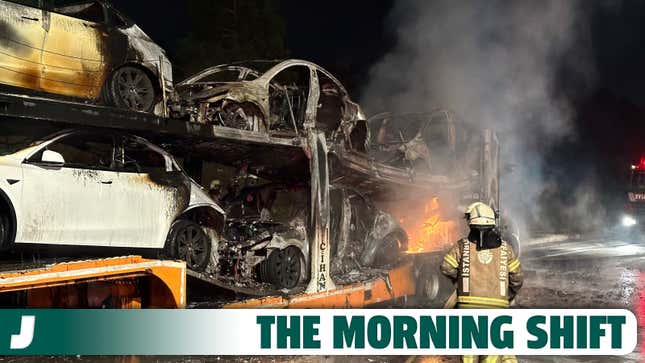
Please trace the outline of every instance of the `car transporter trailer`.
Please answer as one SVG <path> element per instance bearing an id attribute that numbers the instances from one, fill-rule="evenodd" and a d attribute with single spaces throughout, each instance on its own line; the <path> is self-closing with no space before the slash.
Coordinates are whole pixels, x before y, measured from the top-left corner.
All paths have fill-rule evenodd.
<path id="1" fill-rule="evenodd" d="M 5 92 L 0 92 L 0 118 L 18 123 L 22 120 L 41 121 L 66 127 L 95 127 L 125 130 L 144 135 L 167 144 L 189 144 L 197 142 L 217 146 L 218 157 L 236 158 L 238 152 L 247 155 L 260 155 L 269 150 L 276 156 L 282 152 L 304 152 L 309 160 L 312 218 L 312 232 L 309 284 L 302 290 L 289 294 L 279 291 L 271 291 L 260 296 L 252 289 L 234 286 L 207 274 L 189 270 L 183 262 L 148 259 L 137 256 L 105 258 L 88 258 L 60 263 L 46 260 L 38 262 L 38 266 L 12 265 L 10 269 L 0 267 L 0 303 L 4 306 L 29 307 L 99 307 L 122 308 L 182 308 L 187 305 L 186 298 L 191 281 L 200 281 L 236 292 L 238 298 L 220 305 L 225 308 L 358 308 L 381 304 L 413 306 L 441 306 L 450 288 L 438 273 L 439 256 L 432 254 L 411 255 L 402 263 L 392 269 L 379 271 L 364 280 L 336 285 L 329 274 L 329 169 L 328 152 L 324 134 L 310 129 L 306 135 L 291 139 L 279 138 L 253 132 L 160 117 L 155 115 L 45 97 Z M 187 162 L 186 169 L 190 172 L 195 166 L 187 161 L 211 157 L 213 153 L 198 152 L 196 156 L 189 151 L 183 156 Z"/>

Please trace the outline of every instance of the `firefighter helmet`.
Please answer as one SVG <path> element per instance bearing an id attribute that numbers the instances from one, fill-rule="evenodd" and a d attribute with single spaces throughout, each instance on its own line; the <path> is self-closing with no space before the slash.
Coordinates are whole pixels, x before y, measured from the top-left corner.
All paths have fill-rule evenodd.
<path id="1" fill-rule="evenodd" d="M 468 206 L 465 212 L 465 216 L 468 222 L 469 226 L 473 227 L 486 228 L 493 228 L 496 224 L 496 217 L 495 213 L 492 208 L 485 204 L 481 202 L 475 202 Z"/>

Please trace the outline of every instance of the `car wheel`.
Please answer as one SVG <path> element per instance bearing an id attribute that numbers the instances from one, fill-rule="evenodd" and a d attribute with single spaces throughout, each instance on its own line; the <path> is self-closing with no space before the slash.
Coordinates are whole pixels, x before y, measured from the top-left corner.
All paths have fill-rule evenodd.
<path id="1" fill-rule="evenodd" d="M 12 230 L 9 216 L 5 213 L 0 213 L 0 249 L 7 248 L 11 243 L 11 236 Z"/>
<path id="2" fill-rule="evenodd" d="M 131 66 L 125 66 L 118 69 L 114 72 L 108 85 L 109 96 L 111 103 L 118 107 L 135 111 L 148 112 L 152 111 L 156 102 L 156 97 L 154 84 L 152 79 L 143 69 Z"/>
<path id="3" fill-rule="evenodd" d="M 186 262 L 188 268 L 197 271 L 203 271 L 207 266 L 210 260 L 210 256 L 212 247 L 212 242 L 199 224 L 189 220 L 178 220 L 173 226 L 169 235 L 169 242 L 173 256 Z"/>
<path id="4" fill-rule="evenodd" d="M 279 289 L 292 289 L 298 285 L 302 278 L 302 255 L 299 249 L 294 246 L 290 246 L 282 250 L 274 250 L 267 259 L 268 277 L 271 283 Z"/>

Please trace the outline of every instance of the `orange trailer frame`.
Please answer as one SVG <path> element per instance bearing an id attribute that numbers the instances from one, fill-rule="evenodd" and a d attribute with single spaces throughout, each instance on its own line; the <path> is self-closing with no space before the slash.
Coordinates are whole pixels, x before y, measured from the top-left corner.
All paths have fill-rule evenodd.
<path id="1" fill-rule="evenodd" d="M 394 301 L 416 294 L 415 271 L 412 262 L 390 270 L 385 276 L 364 282 L 358 282 L 347 285 L 339 285 L 335 288 L 327 291 L 312 293 L 306 292 L 290 296 L 275 296 L 251 299 L 245 300 L 224 305 L 223 308 L 314 308 L 360 308 L 381 303 Z"/>
<path id="2" fill-rule="evenodd" d="M 186 304 L 186 266 L 184 262 L 146 259 L 139 256 L 119 257 L 50 264 L 45 267 L 0 273 L 0 297 L 12 292 L 23 293 L 20 305 L 24 307 L 46 308 L 53 307 L 75 308 L 80 307 L 101 307 L 100 303 L 108 303 L 111 308 L 184 308 Z"/>

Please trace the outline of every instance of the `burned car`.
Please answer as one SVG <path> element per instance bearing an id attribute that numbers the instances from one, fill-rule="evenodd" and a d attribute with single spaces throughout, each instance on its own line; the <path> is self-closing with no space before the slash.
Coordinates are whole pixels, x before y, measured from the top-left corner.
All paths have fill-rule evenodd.
<path id="1" fill-rule="evenodd" d="M 271 284 L 280 289 L 292 289 L 307 280 L 310 261 L 309 240 L 307 222 L 309 190 L 303 187 L 295 188 L 276 185 L 271 183 L 244 191 L 233 202 L 227 205 L 227 213 L 233 217 L 227 222 L 227 228 L 219 252 L 219 273 L 238 279 L 250 279 Z M 331 273 L 336 276 L 365 268 L 384 268 L 399 262 L 407 249 L 407 237 L 405 231 L 392 216 L 378 209 L 364 196 L 354 190 L 333 188 L 331 192 L 332 222 L 330 226 L 331 240 Z"/>
<path id="2" fill-rule="evenodd" d="M 61 0 L 0 1 L 0 83 L 55 94 L 92 100 L 130 110 L 147 112 L 154 111 L 161 115 L 165 110 L 162 102 L 166 92 L 170 93 L 173 88 L 172 69 L 163 49 L 158 46 L 135 24 L 105 1 Z"/>
<path id="3" fill-rule="evenodd" d="M 189 268 L 202 271 L 212 260 L 211 250 L 223 228 L 224 212 L 197 184 L 184 173 L 172 156 L 140 137 L 108 130 L 68 130 L 39 139 L 28 139 L 5 146 L 0 151 L 0 241 L 2 249 L 10 249 L 25 244 L 136 248 L 164 251 L 171 257 L 185 260 Z"/>
<path id="4" fill-rule="evenodd" d="M 446 110 L 439 110 L 429 113 L 417 113 L 397 115 L 386 113 L 376 115 L 367 119 L 368 135 L 365 144 L 366 150 L 375 161 L 400 168 L 412 168 L 422 172 L 440 174 L 444 175 L 453 171 L 457 160 L 463 152 L 462 146 L 472 141 L 465 138 L 474 136 L 466 130 L 461 129 L 462 125 L 457 125 L 454 114 Z"/>
<path id="5" fill-rule="evenodd" d="M 500 146 L 495 132 L 458 119 L 453 112 L 441 109 L 432 112 L 403 114 L 382 113 L 371 117 L 366 121 L 357 123 L 350 133 L 350 143 L 344 143 L 332 150 L 333 173 L 332 180 L 341 180 L 347 184 L 369 189 L 378 188 L 383 182 L 418 187 L 438 193 L 451 192 L 462 204 L 471 201 L 483 201 L 495 207 L 499 205 L 499 154 Z M 392 192 L 402 188 L 380 188 Z"/>
<path id="6" fill-rule="evenodd" d="M 326 132 L 330 137 L 354 122 L 365 118 L 359 106 L 351 101 L 346 90 L 333 75 L 316 64 L 302 60 L 291 59 L 283 61 L 259 61 L 236 63 L 208 68 L 185 80 L 176 85 L 179 103 L 171 105 L 172 114 L 176 117 L 183 118 L 196 122 L 265 133 L 275 136 L 291 137 L 301 135 L 307 125 Z"/>

